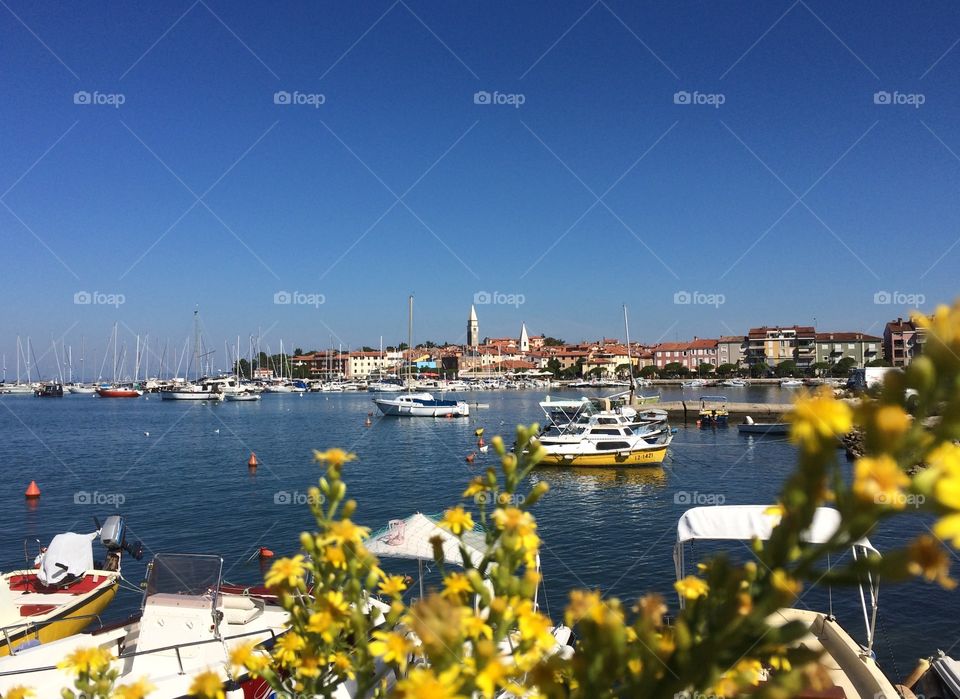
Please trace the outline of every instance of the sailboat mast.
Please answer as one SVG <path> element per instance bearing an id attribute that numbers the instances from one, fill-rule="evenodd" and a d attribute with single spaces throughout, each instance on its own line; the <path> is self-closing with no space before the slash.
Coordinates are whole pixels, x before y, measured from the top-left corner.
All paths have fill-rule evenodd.
<path id="1" fill-rule="evenodd" d="M 631 353 L 628 317 L 627 307 L 625 303 L 623 306 L 625 330 L 627 354 L 628 360 L 628 369 L 630 380 L 630 403 L 633 403 L 635 388 L 635 383 Z"/>
<path id="2" fill-rule="evenodd" d="M 408 302 L 408 352 L 412 362 L 413 352 L 412 342 L 413 328 L 413 308 L 414 298 L 412 294 L 410 294 Z M 407 383 L 409 387 L 412 382 L 412 367 L 411 362 L 408 362 L 408 370 Z"/>

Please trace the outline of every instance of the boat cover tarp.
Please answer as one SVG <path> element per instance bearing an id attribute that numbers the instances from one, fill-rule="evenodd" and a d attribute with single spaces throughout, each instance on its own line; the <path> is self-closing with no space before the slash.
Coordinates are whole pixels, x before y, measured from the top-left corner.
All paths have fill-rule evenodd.
<path id="1" fill-rule="evenodd" d="M 37 576 L 44 585 L 55 585 L 65 580 L 68 576 L 79 576 L 94 568 L 92 542 L 97 536 L 97 532 L 87 534 L 65 533 L 54 536 L 44 555 Z"/>
<path id="2" fill-rule="evenodd" d="M 442 541 L 442 548 L 446 562 L 457 565 L 464 566 L 460 552 L 458 539 L 448 531 L 440 527 L 435 520 L 421 513 L 417 513 L 403 520 L 391 520 L 387 528 L 376 533 L 366 542 L 366 548 L 376 556 L 429 561 L 434 561 L 432 538 L 439 537 Z M 486 552 L 485 537 L 481 531 L 473 530 L 464 533 L 463 538 L 468 557 L 475 566 L 479 564 Z"/>
<path id="3" fill-rule="evenodd" d="M 768 540 L 779 519 L 774 515 L 764 513 L 770 507 L 762 505 L 732 505 L 730 506 L 710 506 L 693 508 L 684 513 L 678 523 L 678 545 L 688 541 L 705 540 L 739 540 L 748 541 L 753 539 Z M 840 524 L 840 514 L 836 509 L 821 507 L 816 510 L 811 527 L 801 535 L 803 540 L 815 544 L 822 544 L 828 541 Z M 864 538 L 851 544 L 876 552 L 869 540 Z"/>

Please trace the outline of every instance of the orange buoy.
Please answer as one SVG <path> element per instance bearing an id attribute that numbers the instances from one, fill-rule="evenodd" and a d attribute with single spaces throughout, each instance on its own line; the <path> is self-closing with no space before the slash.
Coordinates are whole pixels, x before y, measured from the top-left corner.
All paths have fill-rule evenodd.
<path id="1" fill-rule="evenodd" d="M 255 452 L 251 452 L 251 454 L 248 460 L 248 467 L 252 468 L 256 468 L 259 464 L 258 460 L 256 456 Z"/>
<path id="2" fill-rule="evenodd" d="M 476 453 L 469 453 L 471 454 L 467 455 L 465 459 L 467 463 L 473 463 L 476 457 Z"/>
<path id="3" fill-rule="evenodd" d="M 275 555 L 273 551 L 262 545 L 259 549 L 259 557 L 262 559 L 272 558 Z"/>
<path id="4" fill-rule="evenodd" d="M 369 416 L 365 419 L 365 423 L 364 423 L 366 427 L 370 427 L 372 425 L 372 421 L 370 417 Z"/>
<path id="5" fill-rule="evenodd" d="M 25 492 L 25 497 L 29 499 L 35 499 L 40 497 L 41 492 L 35 481 L 31 479 L 31 481 Z"/>

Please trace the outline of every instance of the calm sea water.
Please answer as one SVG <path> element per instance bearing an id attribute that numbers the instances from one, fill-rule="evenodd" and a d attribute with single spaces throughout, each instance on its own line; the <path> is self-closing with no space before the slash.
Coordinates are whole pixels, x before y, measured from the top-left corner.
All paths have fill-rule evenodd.
<path id="1" fill-rule="evenodd" d="M 465 456 L 475 450 L 474 429 L 510 437 L 516 424 L 542 421 L 541 392 L 475 392 L 467 399 L 487 404 L 468 419 L 389 419 L 374 415 L 370 428 L 363 421 L 375 408 L 368 393 L 268 395 L 256 403 L 169 402 L 153 396 L 132 400 L 71 396 L 60 399 L 0 396 L 0 456 L 6 487 L 0 490 L 0 566 L 4 571 L 23 565 L 25 538 L 35 556 L 37 538 L 44 543 L 61 531 L 93 531 L 93 517 L 123 512 L 132 536 L 144 542 L 145 561 L 124 560 L 124 577 L 139 583 L 148 557 L 155 552 L 215 553 L 223 556 L 227 580 L 254 584 L 261 579 L 260 563 L 250 556 L 262 545 L 286 555 L 296 551 L 299 531 L 312 526 L 304 495 L 322 471 L 311 459 L 312 449 L 339 446 L 359 454 L 347 469 L 349 492 L 361 503 L 356 520 L 375 529 L 415 512 L 438 513 L 458 499 L 467 481 L 489 465 L 492 453 L 466 464 Z M 691 503 L 761 504 L 773 501 L 796 456 L 782 438 L 758 439 L 739 435 L 736 429 L 705 430 L 677 425 L 679 429 L 663 468 L 538 470 L 531 478 L 548 482 L 552 489 L 535 510 L 544 542 L 545 603 L 557 620 L 569 588 L 588 587 L 630 600 L 648 591 L 661 591 L 674 607 L 672 550 L 678 518 Z M 957 643 L 956 612 L 960 598 L 921 582 L 881 587 L 877 655 L 890 678 L 900 681 L 912 668 L 916 658 Z M 848 630 L 862 641 L 863 625 L 854 590 L 834 590 L 834 611 Z M 881 552 L 923 530 L 920 518 L 879 530 L 871 539 Z M 723 389 L 732 400 L 789 401 L 790 391 L 774 388 Z M 122 590 L 106 618 L 119 618 L 139 607 L 139 595 Z M 44 492 L 34 507 L 26 504 L 22 492 L 33 478 Z M 812 608 L 827 609 L 826 591 L 814 590 L 802 601 Z M 664 400 L 698 395 L 690 390 L 665 389 Z M 251 476 L 245 462 L 254 450 L 262 466 Z M 687 561 L 710 552 L 697 547 Z"/>

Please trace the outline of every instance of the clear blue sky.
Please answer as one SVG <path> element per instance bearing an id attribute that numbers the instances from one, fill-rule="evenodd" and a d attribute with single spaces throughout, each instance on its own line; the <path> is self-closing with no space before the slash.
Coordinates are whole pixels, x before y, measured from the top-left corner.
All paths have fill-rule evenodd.
<path id="1" fill-rule="evenodd" d="M 226 3 L 218 0 L 70 5 L 6 0 L 0 10 L 2 85 L 0 144 L 0 344 L 12 373 L 16 334 L 30 335 L 40 354 L 57 337 L 78 351 L 81 336 L 101 353 L 114 320 L 132 344 L 134 331 L 179 344 L 190 334 L 192 309 L 199 303 L 207 337 L 215 345 L 262 331 L 271 347 L 375 344 L 406 339 L 406 295 L 416 294 L 416 337 L 463 342 L 468 308 L 478 292 L 511 294 L 523 304 L 478 305 L 482 335 L 518 334 L 520 325 L 569 340 L 623 335 L 620 305 L 630 305 L 633 338 L 644 341 L 739 333 L 758 324 L 816 324 L 820 329 L 879 331 L 918 294 L 924 310 L 956 296 L 960 233 L 960 7 L 955 3 L 822 2 L 632 3 L 610 0 L 563 3 L 390 2 Z M 322 295 L 323 305 L 274 304 L 280 291 Z M 123 305 L 73 303 L 81 291 L 123 295 Z M 276 91 L 309 95 L 323 95 L 323 104 L 274 104 Z M 475 104 L 477 91 L 496 92 L 510 104 Z M 883 90 L 904 104 L 876 104 L 874 94 Z M 690 305 L 673 302 L 681 291 L 701 292 Z M 678 91 L 706 104 L 675 104 Z M 877 305 L 875 293 L 901 294 Z"/>

